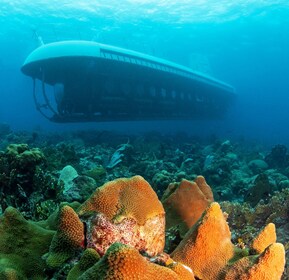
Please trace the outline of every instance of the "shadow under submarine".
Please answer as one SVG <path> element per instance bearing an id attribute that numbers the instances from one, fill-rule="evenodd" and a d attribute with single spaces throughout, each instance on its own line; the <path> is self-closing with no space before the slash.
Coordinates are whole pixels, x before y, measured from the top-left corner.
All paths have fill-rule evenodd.
<path id="1" fill-rule="evenodd" d="M 131 120 L 177 120 L 200 119 L 214 119 L 223 117 L 226 111 L 235 98 L 235 91 L 233 87 L 221 81 L 172 62 L 152 56 L 129 50 L 88 41 L 62 41 L 43 45 L 32 52 L 25 61 L 21 69 L 24 74 L 33 78 L 33 94 L 36 107 L 42 115 L 54 122 L 120 121 Z"/>

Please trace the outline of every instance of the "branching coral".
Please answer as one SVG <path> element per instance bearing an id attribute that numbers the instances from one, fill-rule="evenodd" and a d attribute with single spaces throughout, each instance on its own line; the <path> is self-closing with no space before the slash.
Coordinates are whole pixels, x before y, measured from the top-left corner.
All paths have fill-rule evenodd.
<path id="1" fill-rule="evenodd" d="M 246 203 L 221 202 L 222 209 L 228 214 L 228 221 L 231 228 L 234 233 L 234 242 L 238 238 L 242 238 L 245 243 L 249 244 L 252 240 L 253 236 L 257 233 L 262 226 L 267 224 L 272 223 L 278 224 L 277 230 L 277 235 L 279 239 L 283 244 L 289 241 L 288 236 L 283 232 L 288 229 L 289 218 L 288 214 L 289 210 L 289 189 L 283 189 L 283 190 L 274 194 L 270 199 L 266 205 L 264 202 L 260 202 L 254 207 L 253 207 Z"/>

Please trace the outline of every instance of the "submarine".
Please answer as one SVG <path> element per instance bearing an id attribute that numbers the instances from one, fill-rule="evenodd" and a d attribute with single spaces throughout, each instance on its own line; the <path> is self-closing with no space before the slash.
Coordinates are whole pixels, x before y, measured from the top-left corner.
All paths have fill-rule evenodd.
<path id="1" fill-rule="evenodd" d="M 232 86 L 217 79 L 170 61 L 134 51 L 90 41 L 61 41 L 40 46 L 29 54 L 21 68 L 22 72 L 33 79 L 33 96 L 36 108 L 42 115 L 51 121 L 60 123 L 71 122 L 161 120 L 186 120 L 217 119 L 222 118 L 235 99 L 236 93 Z"/>

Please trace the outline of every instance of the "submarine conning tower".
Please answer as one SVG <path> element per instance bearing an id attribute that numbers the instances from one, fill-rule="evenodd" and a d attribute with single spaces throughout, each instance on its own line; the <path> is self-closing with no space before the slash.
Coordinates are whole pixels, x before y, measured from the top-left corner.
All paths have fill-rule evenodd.
<path id="1" fill-rule="evenodd" d="M 55 122 L 119 121 L 126 120 L 175 120 L 198 119 L 213 119 L 222 118 L 235 98 L 235 91 L 233 87 L 223 82 L 206 75 L 169 61 L 152 56 L 129 50 L 89 41 L 62 41 L 41 46 L 32 52 L 25 61 L 21 69 L 24 74 L 30 76 L 33 80 L 33 96 L 37 110 L 48 119 Z"/>

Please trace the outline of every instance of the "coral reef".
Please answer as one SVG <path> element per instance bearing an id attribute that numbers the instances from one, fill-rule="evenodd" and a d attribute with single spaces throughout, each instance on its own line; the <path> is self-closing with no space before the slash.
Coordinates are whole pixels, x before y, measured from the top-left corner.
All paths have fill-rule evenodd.
<path id="1" fill-rule="evenodd" d="M 36 148 L 31 148 L 26 144 L 9 144 L 7 147 L 5 152 L 0 152 L 0 205 L 3 210 L 9 206 L 16 207 L 28 217 L 33 217 L 30 213 L 36 213 L 37 205 L 43 198 L 43 194 L 50 198 L 54 196 L 53 190 L 57 184 L 56 180 L 49 174 L 44 171 L 46 164 L 46 158 L 40 149 Z"/>
<path id="2" fill-rule="evenodd" d="M 258 175 L 254 181 L 253 184 L 248 191 L 245 199 L 248 202 L 253 206 L 257 205 L 258 203 L 261 199 L 266 200 L 268 200 L 270 192 L 271 194 L 272 192 L 272 185 L 270 184 L 268 176 L 264 173 L 262 173 Z"/>
<path id="3" fill-rule="evenodd" d="M 240 237 L 244 243 L 248 244 L 252 241 L 253 237 L 259 230 L 263 225 L 273 223 L 277 225 L 277 235 L 280 241 L 285 244 L 289 242 L 289 238 L 285 233 L 289 226 L 289 189 L 284 189 L 280 192 L 276 192 L 274 196 L 269 199 L 267 205 L 262 201 L 260 202 L 254 207 L 247 203 L 243 203 L 231 202 L 227 201 L 221 203 L 222 208 L 228 215 L 228 221 L 233 231 L 233 241 L 237 243 Z"/>
<path id="4" fill-rule="evenodd" d="M 280 279 L 284 266 L 284 247 L 275 241 L 285 244 L 285 251 L 289 250 L 288 230 L 289 226 L 289 164 L 286 145 L 278 145 L 267 151 L 262 146 L 247 145 L 243 142 L 235 143 L 228 140 L 212 138 L 205 144 L 198 138 L 185 135 L 165 135 L 150 133 L 137 136 L 103 132 L 50 134 L 39 131 L 32 133 L 16 133 L 6 129 L 0 141 L 0 172 L 0 279 L 88 279 L 93 276 L 98 279 L 111 279 L 109 275 L 123 279 L 135 279 L 129 271 L 136 269 L 135 275 L 144 270 L 139 279 L 161 278 L 166 279 L 206 279 L 222 280 L 241 279 Z M 72 176 L 65 177 L 62 170 L 68 165 L 73 166 Z M 286 266 L 283 279 L 289 276 L 289 270 Z M 120 264 L 126 267 L 126 271 L 119 268 Z M 220 203 L 223 213 L 214 199 Z M 77 200 L 77 203 L 61 203 Z M 196 174 L 205 174 L 206 179 Z"/>
<path id="5" fill-rule="evenodd" d="M 44 279 L 46 274 L 55 277 L 61 273 L 65 273 L 70 280 L 77 279 L 153 279 L 174 279 L 178 280 L 193 279 L 223 280 L 252 279 L 280 279 L 284 269 L 285 261 L 285 251 L 283 245 L 276 243 L 276 236 L 274 224 L 269 224 L 255 238 L 249 248 L 234 245 L 231 240 L 231 234 L 227 221 L 227 215 L 223 213 L 218 203 L 206 200 L 213 198 L 211 190 L 204 178 L 200 176 L 193 182 L 185 181 L 185 185 L 192 186 L 203 195 L 208 206 L 202 216 L 191 227 L 175 250 L 169 255 L 163 253 L 165 232 L 164 227 L 164 209 L 150 185 L 140 176 L 136 176 L 127 179 L 121 178 L 108 183 L 99 188 L 80 206 L 72 205 L 76 210 L 66 204 L 61 205 L 58 211 L 49 219 L 45 222 L 36 224 L 25 220 L 15 208 L 7 208 L 0 221 L 1 238 L 0 243 L 0 253 L 3 260 L 0 267 L 0 272 L 5 279 L 13 277 L 19 278 Z M 26 261 L 27 250 L 32 251 L 30 262 Z M 11 244 L 12 237 L 16 239 L 16 243 Z M 34 261 L 36 267 L 31 267 Z M 67 265 L 67 270 L 63 270 Z"/>

